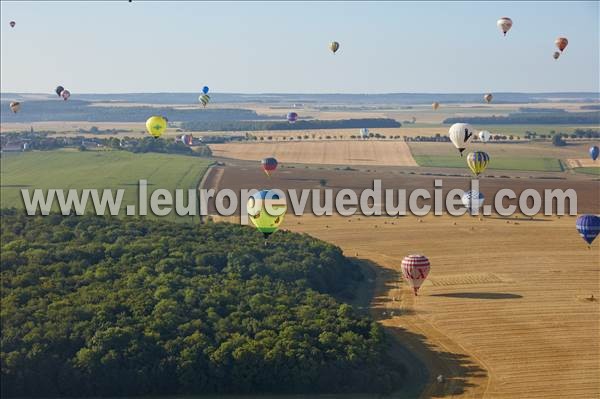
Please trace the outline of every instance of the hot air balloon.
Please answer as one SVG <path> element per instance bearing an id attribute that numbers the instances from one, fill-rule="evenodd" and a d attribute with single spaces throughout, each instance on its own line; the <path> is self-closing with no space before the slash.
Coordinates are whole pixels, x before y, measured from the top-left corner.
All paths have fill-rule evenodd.
<path id="1" fill-rule="evenodd" d="M 287 207 L 286 202 L 284 198 L 280 198 L 278 194 L 270 190 L 263 190 L 256 193 L 248 200 L 247 207 L 247 211 L 251 221 L 260 232 L 264 235 L 265 239 L 277 230 L 283 221 Z M 275 214 L 268 214 L 270 210 Z"/>
<path id="2" fill-rule="evenodd" d="M 329 49 L 335 54 L 338 50 L 340 46 L 338 42 L 334 41 L 329 44 Z"/>
<path id="3" fill-rule="evenodd" d="M 146 122 L 146 128 L 149 134 L 156 138 L 160 137 L 163 134 L 167 127 L 167 121 L 161 116 L 153 116 L 148 118 Z"/>
<path id="4" fill-rule="evenodd" d="M 507 17 L 502 17 L 497 22 L 497 26 L 503 33 L 505 37 L 507 33 L 511 28 L 513 24 L 513 23 L 511 19 Z"/>
<path id="5" fill-rule="evenodd" d="M 414 295 L 417 296 L 417 293 L 420 287 L 429 274 L 430 268 L 430 262 L 426 256 L 413 254 L 407 256 L 402 260 L 401 267 L 403 276 L 412 287 L 414 291 Z"/>
<path id="6" fill-rule="evenodd" d="M 369 136 L 369 129 L 367 128 L 364 128 L 360 129 L 360 137 L 364 139 L 367 139 Z"/>
<path id="7" fill-rule="evenodd" d="M 576 227 L 579 233 L 586 242 L 591 245 L 594 240 L 600 232 L 600 217 L 592 214 L 585 214 L 578 217 L 576 221 Z"/>
<path id="8" fill-rule="evenodd" d="M 432 108 L 433 110 L 437 110 L 438 109 L 440 104 L 437 102 L 433 102 L 432 104 Z"/>
<path id="9" fill-rule="evenodd" d="M 599 147 L 594 145 L 595 146 L 590 147 L 589 152 L 590 156 L 594 162 L 596 160 L 600 154 L 600 149 Z"/>
<path id="10" fill-rule="evenodd" d="M 291 112 L 287 114 L 287 120 L 290 124 L 294 124 L 297 121 L 298 115 L 296 112 Z"/>
<path id="11" fill-rule="evenodd" d="M 463 194 L 462 198 L 462 202 L 465 207 L 470 210 L 478 210 L 482 206 L 485 199 L 484 195 L 480 192 L 474 191 L 468 191 Z"/>
<path id="12" fill-rule="evenodd" d="M 482 151 L 474 151 L 476 152 L 469 153 L 467 157 L 467 163 L 470 168 L 476 176 L 479 176 L 487 167 L 489 163 L 489 155 Z"/>
<path id="13" fill-rule="evenodd" d="M 491 137 L 491 133 L 488 131 L 480 131 L 478 135 L 480 141 L 485 143 L 489 141 Z"/>
<path id="14" fill-rule="evenodd" d="M 199 98 L 200 104 L 201 102 L 203 106 L 206 107 L 210 100 L 210 96 L 209 96 L 206 94 L 202 94 Z"/>
<path id="15" fill-rule="evenodd" d="M 493 97 L 494 96 L 490 93 L 488 93 L 484 95 L 484 99 L 488 104 L 492 101 Z"/>
<path id="16" fill-rule="evenodd" d="M 16 22 L 14 21 L 10 21 L 9 24 L 11 27 L 12 28 L 14 28 L 16 24 Z"/>
<path id="17" fill-rule="evenodd" d="M 185 134 L 181 136 L 181 140 L 184 144 L 189 146 L 192 145 L 193 140 L 193 136 L 190 134 Z"/>
<path id="18" fill-rule="evenodd" d="M 55 92 L 59 98 L 61 95 L 62 91 L 64 91 L 64 87 L 59 85 L 59 86 L 56 87 Z"/>
<path id="19" fill-rule="evenodd" d="M 449 137 L 451 141 L 460 152 L 461 156 L 467 145 L 472 139 L 474 135 L 474 131 L 470 124 L 463 123 L 455 123 L 450 127 L 449 132 Z"/>
<path id="20" fill-rule="evenodd" d="M 209 90 L 209 87 L 208 86 L 204 86 L 202 90 L 203 94 L 208 94 Z"/>
<path id="21" fill-rule="evenodd" d="M 553 57 L 556 61 L 559 58 L 561 53 L 557 51 L 556 50 L 553 54 Z"/>
<path id="22" fill-rule="evenodd" d="M 261 162 L 262 167 L 265 173 L 270 177 L 272 172 L 276 169 L 278 165 L 278 161 L 275 158 L 271 157 L 266 157 L 268 158 L 264 158 Z"/>
<path id="23" fill-rule="evenodd" d="M 21 107 L 21 103 L 19 102 L 12 102 L 9 104 L 9 108 L 10 108 L 12 112 L 16 114 L 20 109 Z"/>
<path id="24" fill-rule="evenodd" d="M 556 39 L 555 42 L 556 47 L 561 51 L 559 52 L 563 52 L 566 47 L 567 47 L 568 43 L 568 39 L 564 37 L 560 37 Z"/>
<path id="25" fill-rule="evenodd" d="M 63 99 L 64 101 L 68 100 L 71 94 L 70 91 L 65 89 L 65 90 L 62 91 L 60 95 Z"/>

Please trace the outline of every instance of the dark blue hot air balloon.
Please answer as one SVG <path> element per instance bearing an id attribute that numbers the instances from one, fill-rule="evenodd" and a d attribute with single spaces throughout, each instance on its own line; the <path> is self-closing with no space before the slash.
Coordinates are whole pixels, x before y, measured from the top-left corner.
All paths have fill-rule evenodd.
<path id="1" fill-rule="evenodd" d="M 208 86 L 204 86 L 202 90 L 202 91 L 204 94 L 208 94 L 209 90 L 209 87 Z"/>
<path id="2" fill-rule="evenodd" d="M 600 148 L 597 146 L 592 146 L 591 148 L 590 146 L 589 152 L 590 156 L 594 162 L 597 159 L 600 154 Z"/>
<path id="3" fill-rule="evenodd" d="M 600 217 L 592 214 L 585 214 L 578 217 L 576 221 L 576 227 L 578 231 L 582 237 L 587 243 L 591 245 L 594 240 L 600 232 Z"/>

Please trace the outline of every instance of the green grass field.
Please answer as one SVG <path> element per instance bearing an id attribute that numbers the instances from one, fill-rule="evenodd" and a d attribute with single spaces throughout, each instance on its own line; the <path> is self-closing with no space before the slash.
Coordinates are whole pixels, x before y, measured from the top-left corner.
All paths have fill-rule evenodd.
<path id="1" fill-rule="evenodd" d="M 600 167 L 580 167 L 574 169 L 575 172 L 580 173 L 600 176 Z"/>
<path id="2" fill-rule="evenodd" d="M 1 154 L 1 173 L 0 206 L 22 208 L 24 207 L 20 189 L 25 188 L 32 190 L 38 188 L 46 190 L 51 188 L 58 189 L 125 189 L 120 214 L 125 216 L 125 207 L 130 204 L 138 207 L 138 180 L 145 178 L 148 182 L 148 198 L 154 189 L 163 188 L 172 192 L 177 188 L 186 189 L 195 188 L 210 163 L 208 159 L 179 155 L 150 153 L 140 154 L 118 151 L 90 151 L 86 152 L 68 151 L 50 151 L 46 152 L 36 152 Z M 190 221 L 195 218 L 177 216 L 174 211 L 165 219 L 181 221 Z M 187 193 L 183 204 L 187 204 Z M 151 214 L 149 207 L 147 214 Z"/>
<path id="3" fill-rule="evenodd" d="M 531 171 L 554 172 L 560 172 L 562 169 L 559 160 L 554 158 L 507 158 L 497 158 L 491 159 L 487 170 L 516 170 Z M 433 156 L 421 155 L 413 155 L 416 162 L 421 166 L 427 167 L 450 168 L 463 168 L 467 167 L 466 157 L 450 156 L 437 155 Z"/>

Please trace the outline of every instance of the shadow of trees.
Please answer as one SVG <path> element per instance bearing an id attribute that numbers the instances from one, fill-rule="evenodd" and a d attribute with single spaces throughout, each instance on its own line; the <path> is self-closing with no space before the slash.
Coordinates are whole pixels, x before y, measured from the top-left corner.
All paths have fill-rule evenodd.
<path id="1" fill-rule="evenodd" d="M 390 338 L 391 345 L 390 354 L 405 365 L 408 371 L 406 382 L 401 392 L 397 392 L 393 395 L 404 398 L 431 397 L 446 397 L 464 393 L 470 387 L 475 385 L 469 381 L 474 377 L 486 377 L 486 371 L 471 361 L 469 357 L 461 353 L 453 353 L 449 351 L 442 351 L 430 344 L 427 337 L 399 326 L 394 326 L 389 323 L 384 323 L 385 332 Z M 383 267 L 369 260 L 353 258 L 353 262 L 360 264 L 362 268 L 371 270 L 369 276 L 376 276 L 376 283 L 372 289 L 371 312 L 373 318 L 381 322 L 394 317 L 401 317 L 415 314 L 412 309 L 401 309 L 400 290 L 402 286 L 400 272 Z M 521 296 L 510 294 L 474 293 L 474 295 L 488 296 L 492 299 L 499 299 L 512 298 Z M 430 375 L 431 371 L 426 366 L 431 363 L 440 364 L 439 368 L 434 371 L 437 375 Z M 438 372 L 443 375 L 443 381 L 430 383 L 436 380 Z M 399 306 L 391 310 L 391 302 Z"/>

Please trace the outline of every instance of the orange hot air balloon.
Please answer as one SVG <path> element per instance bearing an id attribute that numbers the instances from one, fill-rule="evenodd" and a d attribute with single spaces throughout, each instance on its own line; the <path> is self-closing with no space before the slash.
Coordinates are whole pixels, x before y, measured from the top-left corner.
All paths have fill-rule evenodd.
<path id="1" fill-rule="evenodd" d="M 563 52 L 566 47 L 567 47 L 568 43 L 568 39 L 564 37 L 560 37 L 556 39 L 555 42 L 556 47 L 561 51 L 559 52 Z"/>

